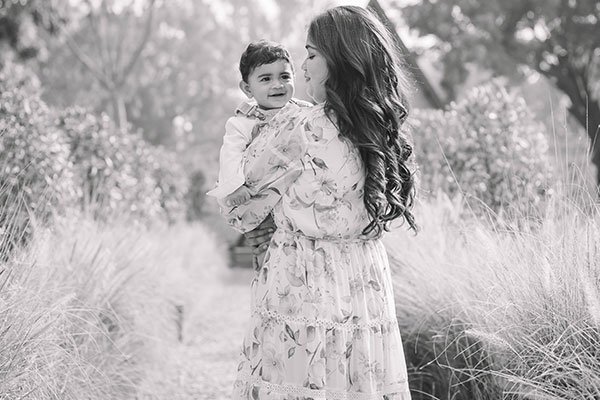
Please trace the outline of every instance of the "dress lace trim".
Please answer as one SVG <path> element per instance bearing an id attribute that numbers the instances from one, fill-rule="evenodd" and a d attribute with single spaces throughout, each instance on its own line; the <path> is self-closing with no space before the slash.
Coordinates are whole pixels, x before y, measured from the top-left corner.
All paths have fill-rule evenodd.
<path id="1" fill-rule="evenodd" d="M 263 381 L 260 377 L 251 375 L 246 373 L 240 373 L 234 384 L 235 389 L 248 385 L 257 386 L 279 394 L 290 394 L 310 398 L 326 400 L 381 400 L 384 395 L 399 393 L 402 394 L 408 394 L 407 380 L 400 381 L 393 385 L 387 386 L 384 390 L 370 393 L 342 391 L 338 391 L 325 389 L 312 389 L 289 384 L 276 384 L 269 382 Z"/>
<path id="2" fill-rule="evenodd" d="M 307 235 L 300 231 L 293 231 L 289 229 L 285 228 L 278 228 L 286 235 L 291 236 L 300 239 L 305 239 L 313 241 L 323 241 L 342 244 L 357 243 L 366 243 L 370 242 L 375 241 L 381 238 L 381 235 L 377 236 L 370 236 L 362 235 L 355 237 L 351 237 L 329 236 L 318 237 Z"/>
<path id="3" fill-rule="evenodd" d="M 318 326 L 328 328 L 333 328 L 345 331 L 350 331 L 365 329 L 370 329 L 384 325 L 397 324 L 397 320 L 395 319 L 378 318 L 366 323 L 337 322 L 325 319 L 311 319 L 304 317 L 295 317 L 282 314 L 275 311 L 262 308 L 258 308 L 254 310 L 253 314 L 259 316 L 264 319 L 269 319 L 274 320 L 279 323 L 293 323 L 307 325 Z"/>

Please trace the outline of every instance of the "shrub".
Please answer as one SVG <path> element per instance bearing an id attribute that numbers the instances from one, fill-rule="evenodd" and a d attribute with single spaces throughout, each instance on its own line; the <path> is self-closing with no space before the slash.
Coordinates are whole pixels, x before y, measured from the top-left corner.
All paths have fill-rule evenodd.
<path id="1" fill-rule="evenodd" d="M 471 207 L 480 213 L 487 207 L 496 213 L 528 211 L 541 208 L 551 180 L 551 168 L 547 153 L 548 146 L 543 126 L 534 120 L 522 97 L 515 93 L 510 93 L 496 80 L 491 83 L 472 89 L 462 101 L 451 104 L 446 111 L 417 110 L 413 121 L 415 145 L 418 162 L 420 166 L 422 187 L 427 191 L 441 190 L 452 196 L 460 192 L 481 202 L 471 202 Z"/>
<path id="2" fill-rule="evenodd" d="M 25 243 L 31 234 L 31 216 L 35 214 L 39 220 L 44 221 L 73 201 L 75 197 L 72 166 L 69 160 L 69 149 L 65 136 L 54 126 L 51 111 L 40 98 L 40 92 L 35 76 L 31 75 L 24 67 L 8 63 L 0 71 L 0 223 L 4 232 L 0 246 L 8 250 L 2 253 L 7 255 L 15 245 Z"/>
<path id="3" fill-rule="evenodd" d="M 122 131 L 105 115 L 97 116 L 78 106 L 61 111 L 56 125 L 66 133 L 70 147 L 70 158 L 75 168 L 75 173 L 78 189 L 78 199 L 82 208 L 90 209 L 95 217 L 105 219 L 110 215 L 128 214 L 135 217 L 142 222 L 150 222 L 158 219 L 175 220 L 183 215 L 183 200 L 186 189 L 185 174 L 172 156 L 162 148 L 155 148 L 145 142 L 139 134 Z"/>
<path id="4" fill-rule="evenodd" d="M 155 187 L 158 192 L 158 197 L 160 206 L 168 221 L 171 223 L 182 220 L 186 213 L 186 199 L 190 183 L 187 175 L 173 153 L 169 152 L 161 146 L 156 146 L 146 145 L 146 156 L 141 158 L 139 167 L 152 172 L 152 176 L 155 182 Z"/>
<path id="5" fill-rule="evenodd" d="M 546 214 L 535 231 L 495 230 L 478 220 L 460 219 L 462 203 L 452 203 L 445 195 L 423 203 L 414 211 L 423 230 L 415 236 L 401 229 L 385 237 L 394 278 L 397 313 L 409 368 L 409 376 L 414 400 L 431 398 L 480 400 L 489 399 L 597 399 L 600 382 L 600 263 L 600 210 L 592 193 L 588 199 L 591 203 L 586 210 L 575 206 L 573 198 L 563 199 L 557 193 L 551 200 Z"/>
<path id="6" fill-rule="evenodd" d="M 196 373 L 203 360 L 178 340 L 182 336 L 189 341 L 198 340 L 210 295 L 206 293 L 207 282 L 217 282 L 226 264 L 225 248 L 208 228 L 198 224 L 155 227 L 148 229 L 125 219 L 103 223 L 81 213 L 76 213 L 68 218 L 62 218 L 49 229 L 35 226 L 35 235 L 26 251 L 16 251 L 10 262 L 0 262 L 0 393 L 0 399 L 26 399 L 34 400 L 167 399 L 199 398 L 183 396 L 181 377 Z M 185 309 L 185 318 L 177 319 L 176 304 Z"/>

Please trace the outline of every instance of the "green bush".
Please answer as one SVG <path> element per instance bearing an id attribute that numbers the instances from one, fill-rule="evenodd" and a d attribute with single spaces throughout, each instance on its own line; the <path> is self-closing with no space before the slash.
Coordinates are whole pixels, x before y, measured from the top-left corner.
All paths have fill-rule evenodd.
<path id="1" fill-rule="evenodd" d="M 62 111 L 58 118 L 57 126 L 66 133 L 70 147 L 70 158 L 75 168 L 75 174 L 78 191 L 78 199 L 82 209 L 89 209 L 96 218 L 105 218 L 111 215 L 127 214 L 135 217 L 142 222 L 151 222 L 161 218 L 172 222 L 182 217 L 184 212 L 184 197 L 186 190 L 186 179 L 185 174 L 172 155 L 161 148 L 154 147 L 144 141 L 141 135 L 120 130 L 106 115 L 97 116 L 80 107 L 73 107 Z"/>
<path id="2" fill-rule="evenodd" d="M 462 191 L 468 198 L 480 200 L 470 203 L 473 209 L 480 212 L 486 209 L 501 214 L 507 211 L 522 213 L 538 209 L 542 205 L 549 188 L 551 179 L 551 168 L 547 153 L 548 147 L 543 125 L 534 120 L 523 99 L 515 93 L 509 93 L 497 80 L 472 90 L 459 102 L 451 104 L 446 111 L 416 110 L 413 122 L 414 135 L 417 158 L 421 171 L 421 185 L 425 191 L 442 190 L 451 196 Z"/>
<path id="3" fill-rule="evenodd" d="M 9 253 L 14 246 L 26 242 L 31 234 L 31 219 L 34 214 L 38 220 L 45 221 L 58 211 L 71 204 L 75 197 L 72 166 L 69 160 L 69 148 L 64 134 L 54 126 L 51 111 L 40 98 L 40 92 L 35 76 L 31 75 L 24 67 L 8 63 L 0 71 L 0 226 L 3 232 L 0 242 L 0 246 L 6 250 L 3 254 Z"/>

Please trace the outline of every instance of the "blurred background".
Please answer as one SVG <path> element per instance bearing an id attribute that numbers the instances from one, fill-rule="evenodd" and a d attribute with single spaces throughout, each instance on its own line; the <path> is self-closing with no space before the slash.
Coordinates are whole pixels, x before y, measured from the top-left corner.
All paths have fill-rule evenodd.
<path id="1" fill-rule="evenodd" d="M 41 101 L 54 111 L 78 106 L 96 115 L 106 114 L 118 129 L 139 134 L 148 143 L 174 153 L 186 172 L 201 171 L 208 187 L 215 181 L 224 121 L 243 97 L 237 86 L 240 77 L 237 68 L 239 57 L 249 41 L 264 37 L 281 42 L 291 50 L 298 71 L 303 60 L 306 26 L 312 15 L 333 4 L 373 5 L 382 19 L 393 26 L 415 82 L 411 98 L 414 107 L 440 109 L 464 97 L 469 89 L 498 78 L 509 91 L 516 89 L 525 100 L 533 118 L 545 125 L 552 154 L 556 143 L 562 166 L 568 153 L 569 162 L 586 163 L 587 135 L 593 136 L 599 120 L 600 80 L 598 76 L 597 1 L 518 2 L 480 1 L 396 1 L 390 0 L 345 2 L 293 0 L 286 1 L 114 0 L 1 0 L 0 32 L 3 64 L 15 63 L 35 77 Z M 298 74 L 296 96 L 306 99 L 302 76 Z"/>
<path id="2" fill-rule="evenodd" d="M 225 121 L 244 97 L 238 87 L 240 55 L 250 41 L 263 38 L 281 42 L 291 51 L 296 69 L 296 97 L 308 100 L 301 71 L 307 26 L 312 17 L 332 5 L 350 4 L 368 7 L 391 29 L 413 84 L 409 96 L 412 108 L 405 129 L 413 138 L 420 185 L 415 212 L 423 230 L 415 237 L 400 228 L 386 237 L 396 288 L 396 302 L 414 399 L 568 399 L 599 398 L 600 243 L 598 197 L 600 95 L 600 3 L 596 0 L 80 0 L 0 0 L 0 398 L 70 399 L 227 399 L 234 379 L 237 355 L 248 313 L 248 288 L 252 273 L 249 259 L 239 235 L 223 223 L 215 202 L 204 195 L 215 183 Z"/>
<path id="3" fill-rule="evenodd" d="M 237 65 L 241 54 L 251 40 L 266 38 L 279 41 L 288 46 L 294 57 L 297 71 L 304 56 L 305 28 L 311 14 L 320 7 L 303 1 L 276 2 L 272 1 L 110 1 L 2 1 L 1 37 L 3 63 L 12 62 L 21 64 L 38 77 L 41 98 L 48 106 L 58 109 L 80 106 L 98 115 L 105 112 L 117 127 L 133 132 L 139 132 L 148 143 L 161 146 L 176 154 L 187 170 L 202 170 L 212 184 L 216 177 L 218 150 L 222 139 L 224 122 L 243 98 L 238 86 L 240 77 Z M 297 96 L 304 97 L 303 83 L 298 80 Z"/>

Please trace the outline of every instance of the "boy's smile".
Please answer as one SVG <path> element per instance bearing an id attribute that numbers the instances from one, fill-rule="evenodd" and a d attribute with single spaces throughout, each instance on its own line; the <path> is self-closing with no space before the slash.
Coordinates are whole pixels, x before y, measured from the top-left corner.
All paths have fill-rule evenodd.
<path id="1" fill-rule="evenodd" d="M 290 63 L 284 60 L 278 60 L 272 63 L 260 65 L 251 72 L 248 77 L 248 82 L 240 81 L 240 87 L 245 94 L 250 98 L 254 97 L 259 107 L 266 109 L 282 108 L 292 97 L 294 93 L 293 71 Z"/>

